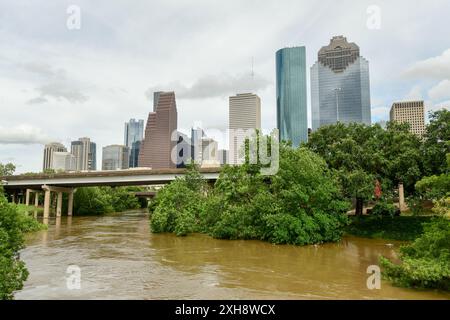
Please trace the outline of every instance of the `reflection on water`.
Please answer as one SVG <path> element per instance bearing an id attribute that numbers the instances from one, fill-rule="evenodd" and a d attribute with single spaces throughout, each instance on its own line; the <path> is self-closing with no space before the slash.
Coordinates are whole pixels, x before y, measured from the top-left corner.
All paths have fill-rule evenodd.
<path id="1" fill-rule="evenodd" d="M 278 246 L 258 241 L 238 241 L 216 240 L 204 235 L 182 237 L 166 234 L 151 234 L 146 214 L 135 212 L 97 217 L 68 217 L 50 218 L 48 230 L 32 234 L 27 238 L 27 247 L 20 253 L 30 272 L 30 276 L 23 289 L 16 293 L 16 299 L 450 299 L 450 294 L 433 291 L 419 291 L 394 287 L 383 281 L 380 290 L 370 290 L 366 288 L 367 266 L 377 263 L 380 254 L 395 258 L 395 250 L 400 243 L 388 246 L 389 241 L 354 238 L 345 238 L 341 243 L 302 247 L 290 246 Z M 69 290 L 66 285 L 68 275 L 67 268 L 70 264 L 81 267 L 81 290 Z"/>

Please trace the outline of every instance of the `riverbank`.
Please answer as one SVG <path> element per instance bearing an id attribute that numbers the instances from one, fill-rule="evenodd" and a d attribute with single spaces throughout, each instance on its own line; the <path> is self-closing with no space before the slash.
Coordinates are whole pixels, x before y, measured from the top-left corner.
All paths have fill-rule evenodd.
<path id="1" fill-rule="evenodd" d="M 420 236 L 424 232 L 423 223 L 431 222 L 432 216 L 405 216 L 383 217 L 382 218 L 374 216 L 355 216 L 349 217 L 350 223 L 345 229 L 345 234 L 366 238 L 407 241 L 412 241 Z"/>

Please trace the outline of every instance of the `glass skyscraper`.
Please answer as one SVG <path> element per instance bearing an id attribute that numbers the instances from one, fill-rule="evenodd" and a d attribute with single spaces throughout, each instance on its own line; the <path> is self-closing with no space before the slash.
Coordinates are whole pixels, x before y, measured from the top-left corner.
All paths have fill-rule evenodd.
<path id="1" fill-rule="evenodd" d="M 144 128 L 144 120 L 140 120 L 136 121 L 135 119 L 130 119 L 130 121 L 125 123 L 124 136 L 124 144 L 129 150 L 129 158 L 128 167 L 132 168 L 138 166 L 138 160 L 141 142 L 143 140 Z"/>
<path id="2" fill-rule="evenodd" d="M 312 119 L 312 129 L 315 130 L 321 126 L 338 122 L 347 123 L 353 122 L 371 124 L 370 98 L 369 65 L 367 60 L 360 55 L 359 48 L 355 43 L 349 43 L 345 37 L 341 36 L 337 36 L 332 38 L 328 46 L 325 46 L 320 49 L 318 55 L 318 60 L 311 68 L 311 97 Z"/>
<path id="3" fill-rule="evenodd" d="M 276 51 L 276 88 L 277 110 L 277 127 L 280 133 L 280 140 L 290 140 L 293 146 L 298 146 L 302 142 L 306 142 L 308 137 L 307 108 L 307 93 L 306 70 L 306 50 L 304 46 L 299 47 L 285 48 Z"/>

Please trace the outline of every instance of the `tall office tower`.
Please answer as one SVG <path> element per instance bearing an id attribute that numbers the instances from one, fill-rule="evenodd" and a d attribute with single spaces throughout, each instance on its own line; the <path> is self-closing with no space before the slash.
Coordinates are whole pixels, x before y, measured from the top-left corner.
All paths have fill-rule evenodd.
<path id="1" fill-rule="evenodd" d="M 207 138 L 205 136 L 202 140 L 202 159 L 201 166 L 204 167 L 216 167 L 220 166 L 218 151 L 218 142 L 211 138 Z"/>
<path id="2" fill-rule="evenodd" d="M 142 141 L 139 156 L 139 167 L 151 167 L 152 169 L 169 168 L 176 168 L 176 162 L 171 159 L 172 150 L 177 147 L 177 112 L 175 96 L 175 92 L 160 92 L 154 95 L 157 101 L 154 101 L 154 111 L 149 113 L 148 119 L 146 127 L 144 140 Z"/>
<path id="3" fill-rule="evenodd" d="M 53 153 L 56 152 L 65 152 L 68 150 L 60 143 L 59 143 L 53 142 L 55 143 L 50 143 L 45 145 L 44 149 L 43 166 L 43 172 L 47 169 L 52 169 Z"/>
<path id="4" fill-rule="evenodd" d="M 76 162 L 76 171 L 96 170 L 96 144 L 90 141 L 90 139 L 86 137 L 80 138 L 76 141 L 72 141 L 71 146 L 71 153 L 75 156 Z"/>
<path id="5" fill-rule="evenodd" d="M 180 132 L 178 132 L 177 147 L 176 152 L 177 150 L 177 168 L 183 168 L 187 166 L 185 165 L 191 162 L 191 139 L 186 135 Z"/>
<path id="6" fill-rule="evenodd" d="M 318 60 L 311 68 L 311 96 L 312 118 L 312 127 L 313 131 L 324 125 L 332 124 L 338 122 L 349 123 L 354 122 L 367 124 L 371 124 L 370 95 L 369 70 L 369 64 L 367 60 L 360 55 L 359 47 L 354 43 L 349 43 L 345 37 L 341 36 L 335 36 L 331 40 L 328 46 L 322 47 L 318 53 Z"/>
<path id="7" fill-rule="evenodd" d="M 228 154 L 228 150 L 224 149 L 219 149 L 218 152 L 218 156 L 220 165 L 224 165 L 228 163 L 228 159 L 229 155 Z"/>
<path id="8" fill-rule="evenodd" d="M 395 121 L 401 123 L 408 123 L 410 126 L 410 131 L 418 136 L 422 136 L 425 132 L 424 101 L 407 101 L 405 102 L 395 102 L 392 106 L 390 112 L 390 121 Z"/>
<path id="9" fill-rule="evenodd" d="M 52 163 L 52 167 L 51 168 L 56 171 L 72 171 L 76 170 L 76 159 L 74 155 L 68 152 L 54 152 L 53 155 Z"/>
<path id="10" fill-rule="evenodd" d="M 129 153 L 129 166 L 130 168 L 138 166 L 138 158 L 139 154 L 140 144 L 143 139 L 144 125 L 144 120 L 140 120 L 136 121 L 135 119 L 130 119 L 130 121 L 125 123 L 124 134 L 124 145 L 128 147 L 130 152 Z"/>
<path id="11" fill-rule="evenodd" d="M 202 139 L 206 136 L 202 128 L 191 128 L 191 156 L 194 163 L 200 164 L 202 160 Z"/>
<path id="12" fill-rule="evenodd" d="M 129 147 L 122 145 L 111 145 L 103 147 L 102 152 L 102 170 L 115 170 L 128 169 L 129 153 Z"/>
<path id="13" fill-rule="evenodd" d="M 244 93 L 229 97 L 229 148 L 230 164 L 242 164 L 245 158 L 243 151 L 245 140 L 255 133 L 255 129 L 261 129 L 261 104 L 260 99 L 256 94 L 248 93 Z"/>
<path id="14" fill-rule="evenodd" d="M 306 68 L 306 51 L 304 46 L 300 47 L 284 48 L 276 51 L 276 84 L 277 118 L 277 127 L 279 130 L 281 140 L 291 141 L 293 146 L 297 147 L 302 142 L 307 142 L 308 136 L 307 109 L 307 91 Z"/>

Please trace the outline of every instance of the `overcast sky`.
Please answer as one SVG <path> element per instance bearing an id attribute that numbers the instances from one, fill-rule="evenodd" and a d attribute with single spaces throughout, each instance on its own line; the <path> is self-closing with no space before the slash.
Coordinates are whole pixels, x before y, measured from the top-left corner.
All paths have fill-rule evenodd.
<path id="1" fill-rule="evenodd" d="M 317 59 L 317 51 L 335 35 L 343 35 L 360 46 L 360 53 L 370 62 L 372 121 L 386 120 L 392 102 L 407 99 L 424 99 L 428 110 L 450 105 L 450 0 L 406 1 L 349 1 L 302 1 L 298 0 L 254 1 L 215 1 L 73 0 L 69 1 L 19 0 L 10 1 L 0 0 L 0 162 L 15 162 L 19 172 L 40 171 L 42 166 L 43 144 L 50 141 L 60 141 L 70 148 L 70 141 L 88 135 L 97 145 L 99 167 L 102 147 L 109 144 L 123 143 L 123 125 L 130 118 L 146 119 L 152 108 L 152 91 L 157 90 L 175 90 L 177 99 L 179 129 L 188 130 L 191 126 L 200 124 L 206 128 L 226 129 L 228 122 L 228 96 L 240 92 L 255 91 L 262 99 L 262 128 L 270 129 L 276 126 L 275 82 L 275 51 L 282 47 L 306 45 L 308 70 Z M 80 29 L 69 29 L 66 22 L 72 15 L 66 11 L 70 5 L 77 5 L 81 11 Z"/>

